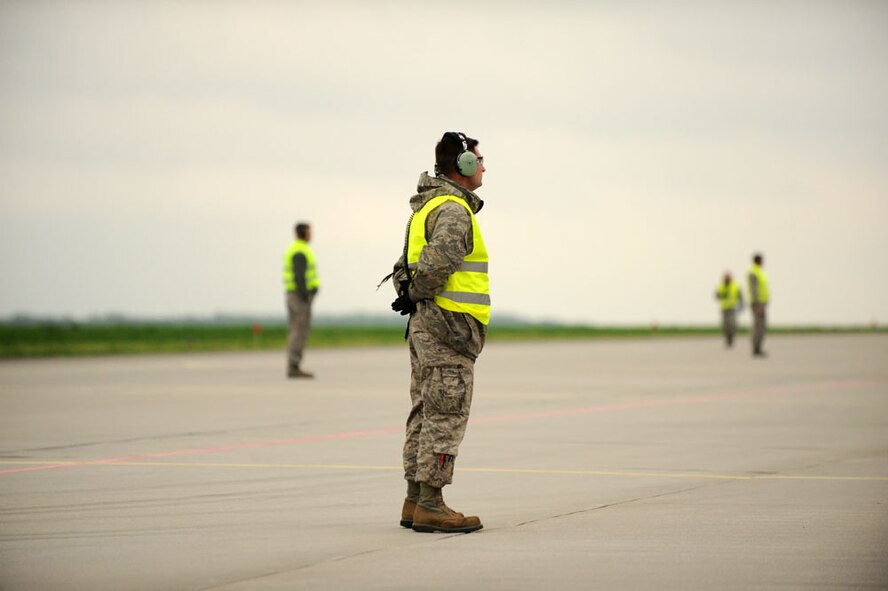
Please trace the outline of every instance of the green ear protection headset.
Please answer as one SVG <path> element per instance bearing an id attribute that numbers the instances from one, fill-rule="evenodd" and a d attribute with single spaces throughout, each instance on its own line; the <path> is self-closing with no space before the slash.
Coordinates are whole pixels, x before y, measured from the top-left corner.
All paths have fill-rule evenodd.
<path id="1" fill-rule="evenodd" d="M 462 176 L 469 177 L 473 176 L 476 172 L 478 167 L 478 156 L 468 149 L 467 139 L 464 133 L 458 132 L 449 132 L 448 135 L 454 136 L 462 145 L 462 150 L 456 158 L 456 166 L 457 170 Z"/>

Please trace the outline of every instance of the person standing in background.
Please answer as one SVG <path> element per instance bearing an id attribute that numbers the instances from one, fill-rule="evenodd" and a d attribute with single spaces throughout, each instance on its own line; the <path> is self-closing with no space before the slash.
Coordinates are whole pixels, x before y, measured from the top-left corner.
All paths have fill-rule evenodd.
<path id="1" fill-rule="evenodd" d="M 737 314 L 740 307 L 742 307 L 742 294 L 738 285 L 734 282 L 730 273 L 725 272 L 722 283 L 717 287 L 715 294 L 716 299 L 719 300 L 722 316 L 722 329 L 727 347 L 732 348 L 737 329 Z"/>
<path id="2" fill-rule="evenodd" d="M 288 315 L 288 344 L 287 348 L 288 362 L 287 377 L 292 378 L 313 378 L 313 374 L 301 368 L 303 353 L 310 329 L 312 303 L 320 287 L 314 254 L 309 245 L 312 236 L 310 224 L 300 221 L 295 227 L 296 238 L 289 246 L 284 256 L 283 277 L 286 295 L 286 303 Z"/>
<path id="3" fill-rule="evenodd" d="M 763 270 L 763 256 L 757 252 L 753 257 L 753 262 L 748 275 L 750 302 L 753 315 L 752 356 L 763 358 L 767 356 L 762 347 L 766 332 L 766 307 L 770 300 L 769 285 L 767 277 Z"/>

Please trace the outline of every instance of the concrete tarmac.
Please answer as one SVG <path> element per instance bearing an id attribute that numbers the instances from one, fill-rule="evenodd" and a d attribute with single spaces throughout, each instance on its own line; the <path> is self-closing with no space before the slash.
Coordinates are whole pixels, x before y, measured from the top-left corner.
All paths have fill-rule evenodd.
<path id="1" fill-rule="evenodd" d="M 105 590 L 187 590 L 546 589 L 888 589 L 888 335 L 768 337 L 769 359 L 752 360 L 746 340 L 729 351 L 716 339 L 612 340 L 488 345 L 477 364 L 473 417 L 458 458 L 455 483 L 444 491 L 450 507 L 482 517 L 485 529 L 468 535 L 419 534 L 397 525 L 405 488 L 400 463 L 403 427 L 408 407 L 408 355 L 405 347 L 307 351 L 306 365 L 318 374 L 312 381 L 285 380 L 283 351 L 0 362 L 0 591 Z"/>

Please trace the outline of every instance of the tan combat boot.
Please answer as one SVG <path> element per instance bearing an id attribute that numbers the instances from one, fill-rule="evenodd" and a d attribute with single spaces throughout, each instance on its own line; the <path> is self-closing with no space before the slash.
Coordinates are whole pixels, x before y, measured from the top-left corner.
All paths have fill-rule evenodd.
<path id="1" fill-rule="evenodd" d="M 449 508 L 444 502 L 442 493 L 440 488 L 434 488 L 422 483 L 422 491 L 419 502 L 414 509 L 412 528 L 416 532 L 467 533 L 483 529 L 479 516 L 466 516 Z"/>
<path id="2" fill-rule="evenodd" d="M 407 498 L 405 498 L 401 513 L 400 526 L 406 528 L 412 528 L 414 514 L 417 504 L 413 501 Z"/>
<path id="3" fill-rule="evenodd" d="M 420 484 L 413 480 L 407 479 L 407 494 L 403 504 L 401 513 L 400 526 L 406 528 L 412 528 L 413 520 L 413 515 L 415 511 L 416 505 L 419 500 L 421 489 Z"/>

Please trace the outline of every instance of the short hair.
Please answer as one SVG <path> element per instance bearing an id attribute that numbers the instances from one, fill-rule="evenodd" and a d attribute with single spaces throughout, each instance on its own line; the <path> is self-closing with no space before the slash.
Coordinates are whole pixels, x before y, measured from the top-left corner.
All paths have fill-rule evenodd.
<path id="1" fill-rule="evenodd" d="M 298 239 L 305 239 L 308 231 L 310 227 L 310 224 L 303 222 L 298 222 L 295 226 L 295 233 Z"/>
<path id="2" fill-rule="evenodd" d="M 763 259 L 763 255 L 759 253 L 755 253 L 753 257 L 753 262 L 757 264 L 761 264 Z"/>
<path id="3" fill-rule="evenodd" d="M 463 144 L 458 134 L 454 132 L 446 132 L 437 144 L 435 148 L 435 170 L 437 175 L 442 175 L 447 176 L 458 173 L 457 166 L 457 158 L 463 151 Z M 466 145 L 468 151 L 473 152 L 475 148 L 478 144 L 478 140 L 466 136 Z"/>

